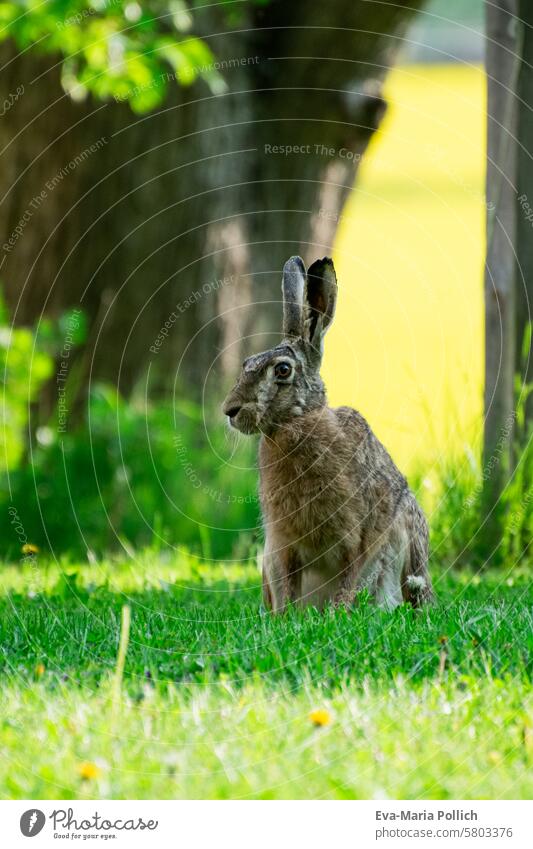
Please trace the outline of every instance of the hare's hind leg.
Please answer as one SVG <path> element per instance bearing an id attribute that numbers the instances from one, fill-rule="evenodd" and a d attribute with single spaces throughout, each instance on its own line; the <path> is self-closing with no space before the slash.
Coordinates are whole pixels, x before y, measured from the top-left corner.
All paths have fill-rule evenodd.
<path id="1" fill-rule="evenodd" d="M 408 551 L 401 579 L 402 594 L 405 601 L 410 602 L 414 608 L 434 601 L 434 594 L 428 568 L 429 544 L 427 523 L 423 513 L 413 496 L 408 503 L 405 516 L 405 520 L 409 543 Z"/>
<path id="2" fill-rule="evenodd" d="M 388 542 L 381 550 L 376 558 L 375 587 L 373 594 L 376 604 L 387 610 L 391 610 L 398 606 L 402 603 L 401 579 L 407 554 L 407 540 L 399 538 L 393 542 Z"/>
<path id="3" fill-rule="evenodd" d="M 395 534 L 384 543 L 377 553 L 370 558 L 355 558 L 351 570 L 347 571 L 335 598 L 334 603 L 338 605 L 349 606 L 353 604 L 358 593 L 366 589 L 377 605 L 386 609 L 391 610 L 402 603 L 401 582 L 401 577 L 406 555 L 407 545 L 406 535 L 403 540 L 399 534 Z"/>

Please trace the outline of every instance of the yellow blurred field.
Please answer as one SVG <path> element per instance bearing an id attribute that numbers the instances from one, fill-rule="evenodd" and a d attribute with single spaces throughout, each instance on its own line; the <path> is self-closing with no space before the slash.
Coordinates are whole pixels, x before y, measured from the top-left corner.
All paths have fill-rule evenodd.
<path id="1" fill-rule="evenodd" d="M 450 65 L 397 67 L 390 76 L 385 90 L 389 108 L 381 130 L 375 137 L 341 221 L 334 254 L 339 280 L 339 302 L 336 320 L 327 340 L 324 372 L 332 404 L 353 404 L 363 413 L 406 472 L 424 462 L 428 467 L 471 444 L 481 424 L 483 340 L 482 271 L 484 252 L 484 131 L 485 109 L 484 73 L 480 68 Z"/>

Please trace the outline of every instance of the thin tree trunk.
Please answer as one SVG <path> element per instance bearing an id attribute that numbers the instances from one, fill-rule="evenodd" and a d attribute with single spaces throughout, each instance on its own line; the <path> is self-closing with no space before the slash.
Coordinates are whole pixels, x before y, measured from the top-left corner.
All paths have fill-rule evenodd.
<path id="1" fill-rule="evenodd" d="M 519 39 L 521 59 L 518 83 L 518 126 L 517 181 L 518 206 L 517 211 L 517 276 L 516 299 L 516 372 L 519 377 L 521 394 L 533 383 L 533 359 L 531 355 L 531 341 L 530 330 L 533 317 L 533 4 L 527 0 L 519 0 Z M 520 450 L 524 449 L 533 420 L 533 393 L 530 393 L 525 402 L 525 419 L 523 431 L 520 435 Z"/>
<path id="2" fill-rule="evenodd" d="M 512 0 L 486 2 L 486 24 L 487 36 L 486 59 L 488 94 L 487 101 L 487 172 L 486 187 L 487 209 L 487 253 L 485 271 L 485 417 L 483 463 L 484 489 L 484 523 L 481 532 L 489 554 L 498 543 L 501 527 L 497 520 L 498 504 L 509 474 L 511 449 L 514 427 L 515 314 L 516 165 L 516 83 L 518 70 L 516 32 L 516 3 Z"/>

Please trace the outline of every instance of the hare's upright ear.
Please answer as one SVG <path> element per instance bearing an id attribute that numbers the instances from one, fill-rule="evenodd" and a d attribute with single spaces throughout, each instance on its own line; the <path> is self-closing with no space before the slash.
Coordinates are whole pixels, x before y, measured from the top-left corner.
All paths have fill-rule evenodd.
<path id="1" fill-rule="evenodd" d="M 332 322 L 335 311 L 337 296 L 337 284 L 335 270 L 331 258 L 325 256 L 323 259 L 315 261 L 310 267 L 307 274 L 307 283 L 306 292 L 308 311 L 308 340 L 315 349 L 321 351 L 322 338 Z"/>
<path id="2" fill-rule="evenodd" d="M 283 306 L 283 333 L 285 337 L 294 338 L 302 338 L 304 331 L 304 302 L 306 282 L 305 266 L 302 259 L 297 256 L 293 256 L 284 264 L 282 282 Z"/>

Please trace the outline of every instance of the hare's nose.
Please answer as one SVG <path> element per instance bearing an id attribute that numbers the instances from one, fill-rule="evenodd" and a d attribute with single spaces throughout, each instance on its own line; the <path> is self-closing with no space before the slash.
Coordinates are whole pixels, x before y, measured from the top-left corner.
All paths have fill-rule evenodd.
<path id="1" fill-rule="evenodd" d="M 240 405 L 233 405 L 235 406 L 227 407 L 224 411 L 225 415 L 227 415 L 230 419 L 235 417 L 238 413 L 240 411 L 241 407 Z"/>

